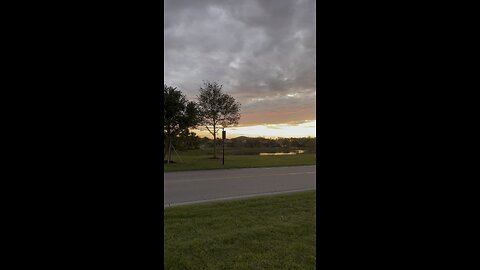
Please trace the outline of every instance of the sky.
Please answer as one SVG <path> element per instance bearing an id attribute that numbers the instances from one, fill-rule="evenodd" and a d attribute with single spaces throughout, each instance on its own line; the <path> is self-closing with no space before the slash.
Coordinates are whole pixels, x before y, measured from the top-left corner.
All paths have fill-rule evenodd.
<path id="1" fill-rule="evenodd" d="M 184 93 L 188 99 L 194 101 L 204 81 L 215 81 L 223 85 L 223 90 L 241 103 L 241 118 L 237 127 L 227 129 L 228 137 L 244 136 L 289 137 L 315 136 L 316 116 L 316 57 L 315 0 L 164 0 L 164 84 L 176 87 Z M 209 134 L 205 131 L 195 130 L 200 136 Z"/>

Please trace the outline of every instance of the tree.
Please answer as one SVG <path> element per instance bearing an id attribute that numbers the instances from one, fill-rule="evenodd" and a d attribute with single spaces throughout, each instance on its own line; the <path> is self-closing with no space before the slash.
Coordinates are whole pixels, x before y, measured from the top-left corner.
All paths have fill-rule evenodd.
<path id="1" fill-rule="evenodd" d="M 240 103 L 236 102 L 234 98 L 231 96 L 222 92 L 223 86 L 215 82 L 212 83 L 208 82 L 204 82 L 204 86 L 199 89 L 198 106 L 200 122 L 214 137 L 214 153 L 213 158 L 216 158 L 216 138 L 218 130 L 228 126 L 237 125 L 240 118 Z"/>
<path id="2" fill-rule="evenodd" d="M 177 145 L 175 146 L 179 148 L 176 149 L 187 150 L 198 149 L 201 141 L 199 137 L 193 132 L 188 131 L 190 130 L 183 130 L 179 135 L 178 139 L 176 139 Z"/>
<path id="3" fill-rule="evenodd" d="M 164 159 L 168 149 L 168 156 L 167 163 L 171 163 L 171 148 L 173 144 L 173 139 L 179 134 L 186 131 L 190 128 L 194 128 L 198 123 L 198 111 L 195 103 L 187 101 L 186 97 L 177 88 L 164 85 L 164 133 L 166 140 L 165 146 L 169 146 L 164 148 Z"/>

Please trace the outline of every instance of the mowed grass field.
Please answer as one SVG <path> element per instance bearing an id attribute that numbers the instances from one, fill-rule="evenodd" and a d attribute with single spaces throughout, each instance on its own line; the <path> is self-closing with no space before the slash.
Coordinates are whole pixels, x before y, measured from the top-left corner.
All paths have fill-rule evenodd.
<path id="1" fill-rule="evenodd" d="M 316 195 L 315 191 L 294 193 L 241 200 L 175 207 L 164 209 L 164 253 L 165 269 L 171 270 L 182 269 L 216 269 L 316 269 L 316 212 L 315 205 Z"/>
<path id="2" fill-rule="evenodd" d="M 261 156 L 257 154 L 237 154 L 233 155 L 226 152 L 225 159 L 225 165 L 222 165 L 222 154 L 220 151 L 217 155 L 218 159 L 212 159 L 213 155 L 213 151 L 201 150 L 191 150 L 187 151 L 178 152 L 180 159 L 176 153 L 172 153 L 172 159 L 176 162 L 172 164 L 164 164 L 164 172 L 196 170 L 222 169 L 235 168 L 246 168 L 263 167 L 286 166 L 316 165 L 316 153 L 308 153 L 294 155 L 274 156 Z"/>

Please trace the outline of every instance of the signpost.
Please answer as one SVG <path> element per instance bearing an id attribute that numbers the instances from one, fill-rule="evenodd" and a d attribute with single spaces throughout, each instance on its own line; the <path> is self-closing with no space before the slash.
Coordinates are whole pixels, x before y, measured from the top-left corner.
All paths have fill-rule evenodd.
<path id="1" fill-rule="evenodd" d="M 224 165 L 225 157 L 225 142 L 226 136 L 226 132 L 223 128 L 222 134 L 223 148 L 223 156 L 222 165 Z"/>

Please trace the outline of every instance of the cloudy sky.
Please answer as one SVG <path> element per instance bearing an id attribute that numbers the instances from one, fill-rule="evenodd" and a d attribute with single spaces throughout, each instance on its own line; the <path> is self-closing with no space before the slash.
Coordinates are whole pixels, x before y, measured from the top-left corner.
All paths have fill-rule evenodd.
<path id="1" fill-rule="evenodd" d="M 217 81 L 224 86 L 223 90 L 234 97 L 242 104 L 240 124 L 237 129 L 230 129 L 232 134 L 253 136 L 260 132 L 260 136 L 282 136 L 282 133 L 289 136 L 315 136 L 316 58 L 315 0 L 164 0 L 164 84 L 178 87 L 191 100 L 195 100 L 199 88 L 204 80 Z"/>

